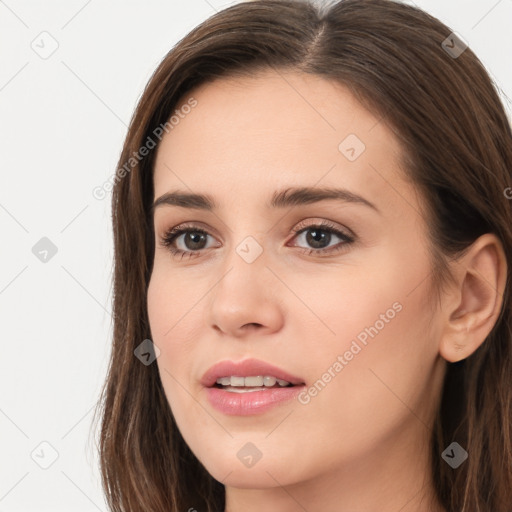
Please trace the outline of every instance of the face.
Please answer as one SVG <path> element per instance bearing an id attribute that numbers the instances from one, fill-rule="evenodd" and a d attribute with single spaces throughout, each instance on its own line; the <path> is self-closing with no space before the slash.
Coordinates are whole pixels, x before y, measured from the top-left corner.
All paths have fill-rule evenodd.
<path id="1" fill-rule="evenodd" d="M 440 388 L 442 374 L 437 343 L 439 325 L 426 304 L 430 272 L 426 222 L 420 214 L 420 197 L 400 167 L 400 148 L 392 132 L 379 117 L 364 109 L 344 86 L 309 74 L 264 72 L 252 78 L 221 80 L 196 88 L 189 96 L 198 101 L 163 138 L 158 150 L 154 172 L 155 199 L 174 193 L 206 195 L 212 204 L 168 197 L 154 209 L 155 259 L 148 291 L 148 311 L 153 342 L 161 349 L 157 363 L 163 387 L 178 426 L 187 444 L 213 477 L 230 487 L 267 488 L 308 482 L 349 469 L 354 478 L 372 470 L 394 449 L 414 445 L 418 455 L 430 432 L 427 428 Z M 202 377 L 218 362 L 245 362 L 253 358 L 273 366 L 221 367 L 213 376 L 235 377 L 287 375 L 296 385 L 253 391 L 262 381 L 229 379 L 230 390 L 207 387 Z M 411 467 L 410 452 L 392 458 L 396 467 Z M 342 190 L 322 198 L 319 189 Z M 312 190 L 294 194 L 300 188 Z"/>

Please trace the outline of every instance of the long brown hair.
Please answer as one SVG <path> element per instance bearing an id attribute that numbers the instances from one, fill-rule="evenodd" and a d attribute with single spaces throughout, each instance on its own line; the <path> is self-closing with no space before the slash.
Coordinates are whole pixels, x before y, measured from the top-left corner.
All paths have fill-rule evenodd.
<path id="1" fill-rule="evenodd" d="M 178 430 L 163 391 L 156 364 L 145 366 L 134 355 L 135 348 L 146 339 L 152 339 L 145 302 L 154 256 L 154 234 L 150 207 L 153 200 L 153 167 L 156 149 L 126 167 L 126 163 L 166 125 L 177 105 L 197 86 L 220 77 L 250 75 L 259 69 L 290 70 L 308 73 L 345 84 L 363 105 L 389 125 L 402 145 L 407 176 L 425 197 L 432 257 L 432 282 L 437 293 L 451 279 L 448 263 L 483 233 L 494 232 L 503 244 L 509 270 L 512 266 L 512 202 L 506 192 L 512 185 L 512 131 L 495 85 L 474 53 L 453 36 L 451 29 L 422 10 L 389 0 L 346 0 L 319 7 L 304 0 L 257 0 L 233 5 L 200 24 L 170 50 L 152 76 L 134 112 L 119 162 L 112 198 L 114 246 L 113 307 L 113 343 L 108 374 L 95 415 L 100 415 L 99 446 L 102 481 L 110 509 L 117 512 L 224 511 L 224 486 L 212 478 L 186 445 Z M 448 366 L 431 442 L 432 471 L 437 497 L 448 512 L 510 512 L 512 508 L 512 334 L 511 289 L 509 271 L 500 315 L 486 341 L 469 358 Z M 455 471 L 441 459 L 441 452 L 455 440 L 470 454 L 466 462 Z"/>

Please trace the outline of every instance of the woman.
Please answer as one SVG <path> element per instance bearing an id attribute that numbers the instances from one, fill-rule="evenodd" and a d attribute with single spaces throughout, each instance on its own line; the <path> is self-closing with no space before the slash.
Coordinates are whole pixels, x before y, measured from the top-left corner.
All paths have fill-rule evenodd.
<path id="1" fill-rule="evenodd" d="M 483 66 L 465 42 L 442 23 L 419 9 L 387 0 L 346 0 L 321 8 L 306 2 L 258 0 L 229 7 L 198 26 L 171 50 L 156 70 L 139 102 L 125 141 L 113 194 L 113 219 L 115 250 L 113 351 L 101 403 L 100 457 L 103 482 L 111 511 L 369 511 L 503 512 L 512 510 L 512 355 L 510 265 L 512 261 L 512 133 L 504 108 Z"/>

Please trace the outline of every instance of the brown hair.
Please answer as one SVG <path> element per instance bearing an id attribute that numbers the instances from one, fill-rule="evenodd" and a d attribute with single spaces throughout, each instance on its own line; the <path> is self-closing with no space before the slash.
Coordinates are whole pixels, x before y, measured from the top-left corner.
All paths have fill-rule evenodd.
<path id="1" fill-rule="evenodd" d="M 319 7 L 306 1 L 257 0 L 233 5 L 203 22 L 173 47 L 153 74 L 133 115 L 119 163 L 120 169 L 144 144 L 158 126 L 164 125 L 181 99 L 195 87 L 221 77 L 253 74 L 258 69 L 290 70 L 314 74 L 346 85 L 363 105 L 389 125 L 402 145 L 407 176 L 415 183 L 425 199 L 432 255 L 432 282 L 437 293 L 450 279 L 448 261 L 463 252 L 481 233 L 494 232 L 503 244 L 508 267 L 512 269 L 512 203 L 503 192 L 512 185 L 512 131 L 495 86 L 470 47 L 455 56 L 442 44 L 453 30 L 422 10 L 389 0 L 346 0 Z M 189 510 L 216 512 L 224 511 L 224 486 L 212 478 L 189 449 L 177 428 L 161 384 L 156 363 L 145 367 L 134 355 L 134 349 L 151 335 L 147 312 L 146 295 L 154 257 L 153 219 L 149 210 L 153 200 L 153 167 L 156 150 L 152 151 L 128 171 L 117 176 L 112 201 L 114 243 L 113 344 L 108 374 L 96 413 L 101 415 L 99 445 L 102 481 L 110 509 L 117 512 L 171 512 Z M 448 512 L 510 512 L 512 501 L 512 321 L 510 276 L 509 272 L 500 315 L 486 341 L 469 358 L 448 366 L 431 442 L 432 472 L 437 496 Z M 442 460 L 441 452 L 455 440 L 469 453 L 469 458 L 456 471 Z"/>

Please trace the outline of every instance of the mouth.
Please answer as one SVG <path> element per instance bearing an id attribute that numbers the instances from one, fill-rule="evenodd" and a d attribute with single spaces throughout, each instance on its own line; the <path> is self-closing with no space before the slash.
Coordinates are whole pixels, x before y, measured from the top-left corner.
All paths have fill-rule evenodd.
<path id="1" fill-rule="evenodd" d="M 292 374 L 277 366 L 271 364 L 264 361 L 251 358 L 239 361 L 224 360 L 212 366 L 203 376 L 200 383 L 205 387 L 220 387 L 235 391 L 257 389 L 264 390 L 270 388 L 296 386 L 305 384 L 303 379 Z"/>
<path id="2" fill-rule="evenodd" d="M 206 392 L 206 396 L 211 406 L 224 414 L 234 416 L 244 416 L 262 414 L 271 409 L 294 399 L 306 385 L 304 380 L 274 365 L 255 359 L 248 359 L 236 362 L 227 360 L 217 363 L 206 372 L 201 380 Z"/>

